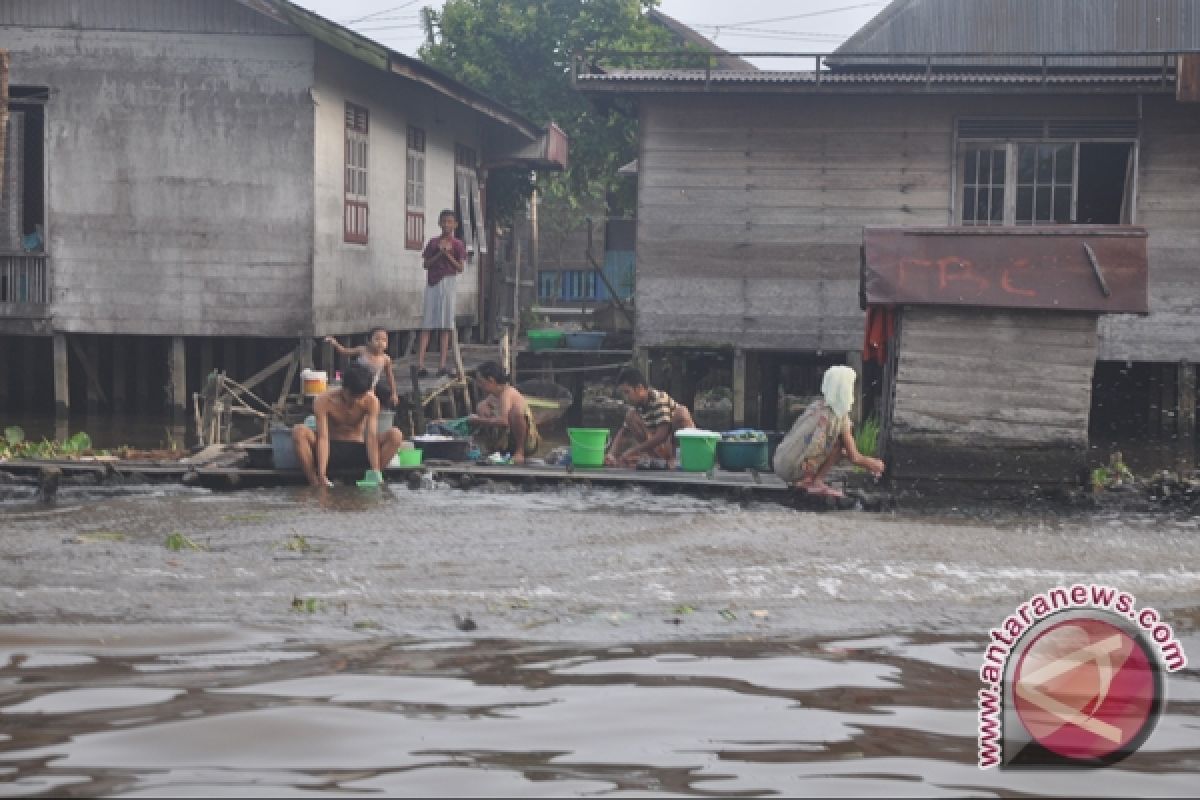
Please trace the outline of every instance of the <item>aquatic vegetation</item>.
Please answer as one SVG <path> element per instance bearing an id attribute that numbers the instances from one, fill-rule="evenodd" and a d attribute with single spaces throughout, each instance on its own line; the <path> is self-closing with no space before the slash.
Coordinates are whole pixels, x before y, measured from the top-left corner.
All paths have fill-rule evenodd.
<path id="1" fill-rule="evenodd" d="M 282 546 L 288 551 L 305 553 L 318 551 L 318 548 L 314 547 L 304 536 L 296 534 L 286 540 Z"/>
<path id="2" fill-rule="evenodd" d="M 317 598 L 313 597 L 302 598 L 294 595 L 291 606 L 293 611 L 312 614 L 325 609 L 325 603 Z"/>
<path id="3" fill-rule="evenodd" d="M 87 544 L 105 542 L 117 542 L 126 540 L 126 534 L 122 532 L 112 531 L 96 531 L 98 532 L 82 533 L 75 537 L 76 543 Z"/>
<path id="4" fill-rule="evenodd" d="M 179 532 L 174 532 L 167 535 L 164 545 L 167 549 L 175 552 L 179 552 L 184 550 L 201 551 L 206 549 L 197 543 L 189 537 Z"/>
<path id="5" fill-rule="evenodd" d="M 855 443 L 858 450 L 863 456 L 876 457 L 878 448 L 878 442 L 881 426 L 881 422 L 878 416 L 873 414 L 863 421 L 855 435 Z"/>
<path id="6" fill-rule="evenodd" d="M 0 459 L 43 459 L 66 458 L 92 453 L 92 440 L 86 432 L 77 432 L 63 441 L 53 441 L 45 439 L 39 442 L 27 440 L 23 429 L 18 426 L 10 426 L 4 429 L 0 442 Z M 95 455 L 106 455 L 106 451 L 95 451 Z"/>

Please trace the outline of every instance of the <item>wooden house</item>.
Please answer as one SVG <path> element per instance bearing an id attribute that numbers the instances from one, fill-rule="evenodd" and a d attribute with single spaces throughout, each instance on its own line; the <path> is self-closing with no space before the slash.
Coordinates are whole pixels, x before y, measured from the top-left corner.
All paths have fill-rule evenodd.
<path id="1" fill-rule="evenodd" d="M 1169 431 L 1194 437 L 1195 365 L 1200 359 L 1200 282 L 1195 267 L 1200 245 L 1200 111 L 1195 86 L 1200 30 L 1200 3 L 1186 0 L 895 0 L 834 54 L 796 57 L 793 71 L 735 69 L 687 55 L 674 64 L 661 54 L 646 58 L 645 65 L 609 67 L 601 52 L 578 60 L 576 86 L 600 104 L 617 95 L 635 99 L 639 117 L 636 337 L 651 361 L 670 362 L 692 352 L 725 353 L 732 372 L 736 423 L 772 424 L 780 365 L 809 359 L 860 364 L 865 319 L 856 295 L 864 227 L 1031 227 L 1093 224 L 1141 226 L 1147 232 L 1148 314 L 1105 314 L 1096 327 L 1094 419 L 1117 419 L 1137 432 Z M 1029 358 L 1038 359 L 1037 343 L 1029 342 Z"/>
<path id="2" fill-rule="evenodd" d="M 419 254 L 442 209 L 456 209 L 472 256 L 458 287 L 458 323 L 465 328 L 478 324 L 487 247 L 481 188 L 490 167 L 561 167 L 568 143 L 559 129 L 543 130 L 514 112 L 418 62 L 282 0 L 11 0 L 0 5 L 0 49 L 10 52 L 10 119 L 0 216 L 0 409 L 79 405 L 162 409 L 164 396 L 179 410 L 213 367 L 242 379 L 310 337 L 364 333 L 372 325 L 407 332 L 420 327 L 424 275 Z"/>

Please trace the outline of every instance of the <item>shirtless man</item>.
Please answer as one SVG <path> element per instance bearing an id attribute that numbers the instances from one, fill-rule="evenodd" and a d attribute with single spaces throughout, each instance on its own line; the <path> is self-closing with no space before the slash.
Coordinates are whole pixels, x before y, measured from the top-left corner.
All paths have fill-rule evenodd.
<path id="1" fill-rule="evenodd" d="M 482 363 L 476 370 L 477 385 L 487 396 L 478 404 L 477 413 L 467 418 L 476 432 L 476 439 L 489 452 L 511 453 L 514 464 L 522 465 L 526 457 L 535 454 L 540 444 L 540 436 L 527 402 L 522 394 L 510 384 L 510 378 L 498 363 L 490 361 Z"/>
<path id="2" fill-rule="evenodd" d="M 333 336 L 325 336 L 325 342 L 331 344 L 337 353 L 344 357 L 352 357 L 354 361 L 368 367 L 373 374 L 372 389 L 379 398 L 394 409 L 400 401 L 392 367 L 392 358 L 387 354 L 388 334 L 384 327 L 375 327 L 369 331 L 367 344 L 353 347 L 345 347 Z M 386 393 L 378 385 L 384 381 L 388 387 Z"/>
<path id="3" fill-rule="evenodd" d="M 348 469 L 370 469 L 380 474 L 381 466 L 389 463 L 404 439 L 400 429 L 392 428 L 381 434 L 376 433 L 380 404 L 378 398 L 371 392 L 372 376 L 370 369 L 359 363 L 352 363 L 344 371 L 342 388 L 330 389 L 314 399 L 315 432 L 302 423 L 293 427 L 293 438 L 298 458 L 310 485 L 317 487 L 333 486 L 326 474 L 330 467 Z"/>

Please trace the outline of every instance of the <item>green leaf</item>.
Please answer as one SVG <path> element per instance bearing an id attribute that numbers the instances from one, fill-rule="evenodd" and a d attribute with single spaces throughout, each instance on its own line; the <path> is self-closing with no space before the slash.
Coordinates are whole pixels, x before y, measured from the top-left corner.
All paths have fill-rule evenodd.
<path id="1" fill-rule="evenodd" d="M 80 431 L 69 437 L 63 445 L 64 452 L 75 453 L 91 449 L 92 443 L 89 435 L 85 432 Z"/>
<path id="2" fill-rule="evenodd" d="M 14 445 L 22 443 L 25 439 L 25 434 L 23 430 L 20 426 L 10 426 L 4 429 L 4 439 L 10 444 Z"/>

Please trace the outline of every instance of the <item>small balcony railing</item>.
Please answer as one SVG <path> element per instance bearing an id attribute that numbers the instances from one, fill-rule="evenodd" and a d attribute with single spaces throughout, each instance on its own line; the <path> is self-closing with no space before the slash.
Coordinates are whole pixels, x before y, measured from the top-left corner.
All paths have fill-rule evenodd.
<path id="1" fill-rule="evenodd" d="M 15 317 L 41 317 L 49 314 L 49 291 L 48 258 L 47 254 L 0 252 L 0 316 Z"/>

